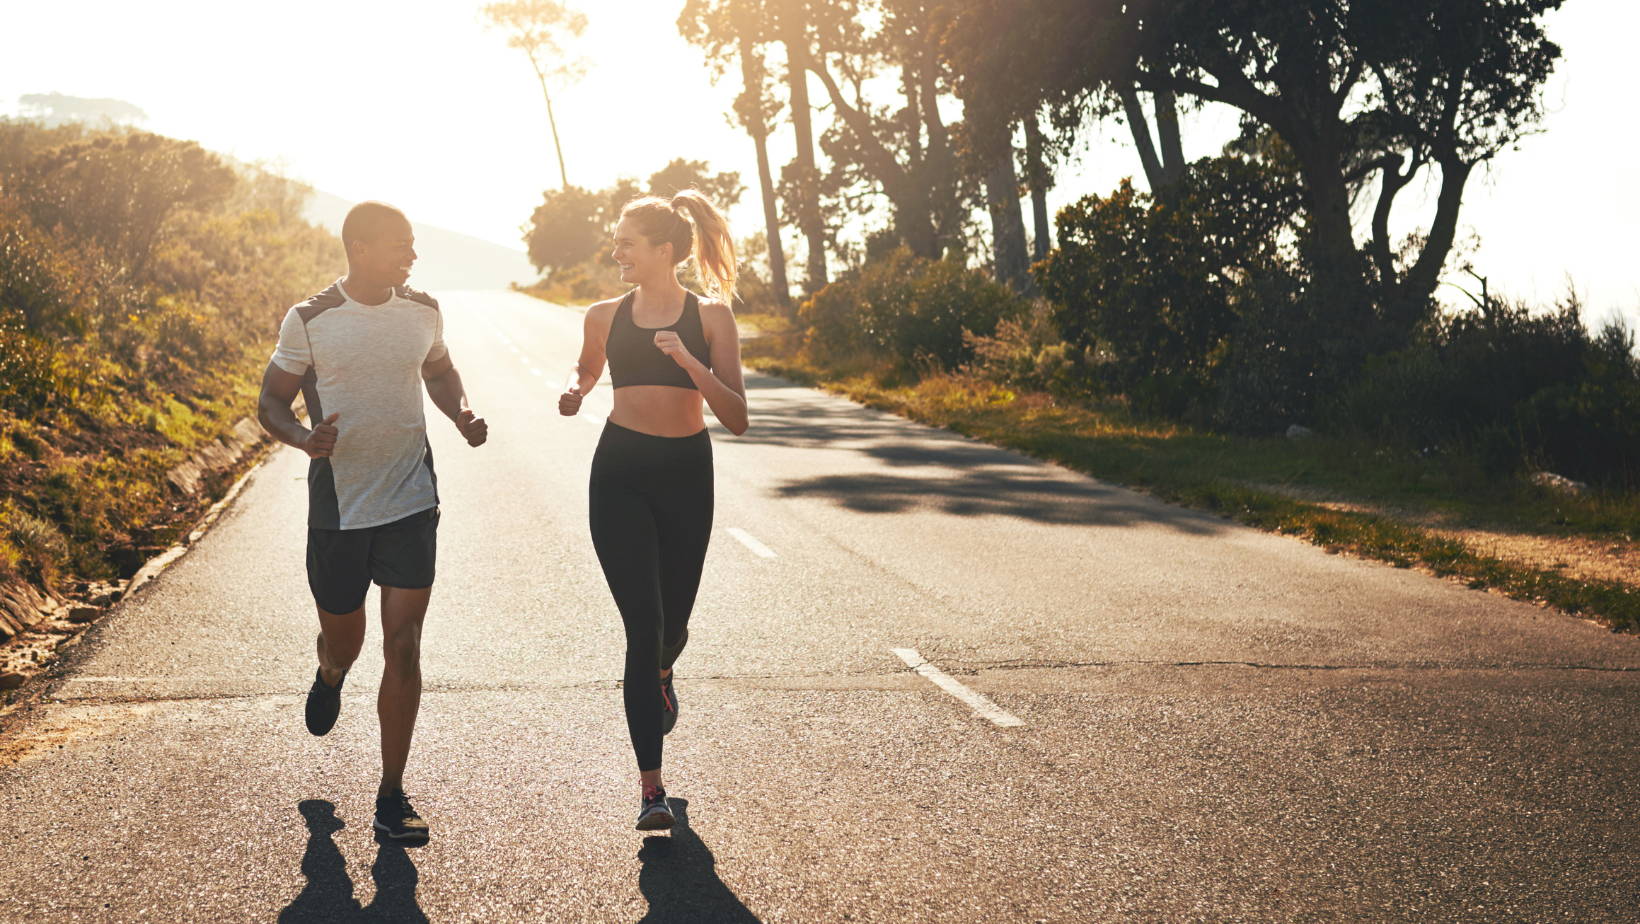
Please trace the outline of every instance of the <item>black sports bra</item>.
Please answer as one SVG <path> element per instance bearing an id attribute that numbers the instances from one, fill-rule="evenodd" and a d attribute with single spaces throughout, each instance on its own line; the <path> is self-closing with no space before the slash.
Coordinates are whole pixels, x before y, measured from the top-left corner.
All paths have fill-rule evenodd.
<path id="1" fill-rule="evenodd" d="M 673 324 L 658 328 L 646 328 L 636 325 L 632 318 L 636 289 L 625 296 L 616 310 L 606 342 L 606 356 L 614 389 L 632 385 L 655 385 L 698 389 L 687 373 L 670 357 L 654 345 L 654 333 L 661 330 L 675 330 L 687 350 L 710 369 L 709 348 L 705 338 L 696 294 L 687 292 L 682 314 Z"/>

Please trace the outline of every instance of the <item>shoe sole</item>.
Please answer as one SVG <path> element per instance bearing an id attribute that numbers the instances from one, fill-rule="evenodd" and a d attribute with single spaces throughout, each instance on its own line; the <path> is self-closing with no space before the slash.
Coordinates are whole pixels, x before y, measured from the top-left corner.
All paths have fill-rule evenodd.
<path id="1" fill-rule="evenodd" d="M 647 816 L 636 824 L 636 830 L 644 831 L 657 830 L 666 830 L 672 828 L 675 824 L 675 817 L 670 814 L 657 814 Z"/>
<path id="2" fill-rule="evenodd" d="M 423 841 L 428 839 L 429 835 L 428 831 L 414 832 L 407 831 L 401 834 L 394 834 L 389 827 L 383 824 L 379 820 L 373 819 L 372 824 L 374 830 L 395 841 Z"/>

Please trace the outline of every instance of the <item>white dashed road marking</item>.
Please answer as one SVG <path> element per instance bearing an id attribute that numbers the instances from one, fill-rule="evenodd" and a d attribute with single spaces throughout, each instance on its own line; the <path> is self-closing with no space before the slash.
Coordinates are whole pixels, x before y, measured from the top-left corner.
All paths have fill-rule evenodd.
<path id="1" fill-rule="evenodd" d="M 726 529 L 730 534 L 758 556 L 771 559 L 777 557 L 776 553 L 744 530 L 736 527 L 730 527 Z"/>
<path id="2" fill-rule="evenodd" d="M 972 690 L 928 662 L 915 649 L 893 648 L 892 652 L 901 658 L 909 666 L 944 690 L 971 707 L 977 713 L 1000 727 L 1018 727 L 1024 724 L 1022 720 L 1001 708 L 984 696 Z"/>

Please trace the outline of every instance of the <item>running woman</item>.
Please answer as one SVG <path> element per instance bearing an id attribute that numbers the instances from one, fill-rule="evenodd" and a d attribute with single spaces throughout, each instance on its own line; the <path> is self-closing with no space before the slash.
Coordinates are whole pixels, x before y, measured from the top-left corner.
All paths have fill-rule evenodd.
<path id="1" fill-rule="evenodd" d="M 662 781 L 662 738 L 675 724 L 679 710 L 671 670 L 688 638 L 687 625 L 702 572 L 714 512 L 712 458 L 703 405 L 736 436 L 748 429 L 748 412 L 736 324 L 731 309 L 736 273 L 732 241 L 724 217 L 700 192 L 684 189 L 669 200 L 647 196 L 626 204 L 616 230 L 613 253 L 623 281 L 637 285 L 622 298 L 597 303 L 586 312 L 582 352 L 558 407 L 562 415 L 574 415 L 609 363 L 615 403 L 595 452 L 590 475 L 590 535 L 625 628 L 624 707 L 643 792 L 637 830 L 669 829 L 675 821 Z M 692 255 L 709 299 L 702 299 L 678 283 L 678 266 Z"/>
<path id="2" fill-rule="evenodd" d="M 288 311 L 262 384 L 258 417 L 270 435 L 309 454 L 307 572 L 318 615 L 317 672 L 306 699 L 306 725 L 313 735 L 326 735 L 339 717 L 341 687 L 362 646 L 366 630 L 365 599 L 371 581 L 381 587 L 384 668 L 377 704 L 381 735 L 382 771 L 373 826 L 390 839 L 425 841 L 429 829 L 403 792 L 402 783 L 421 695 L 420 636 L 433 582 L 439 509 L 431 451 L 426 436 L 421 387 L 474 448 L 487 440 L 487 424 L 467 407 L 462 382 L 442 340 L 442 315 L 434 298 L 405 285 L 416 256 L 411 225 L 400 210 L 376 201 L 352 207 L 341 228 L 348 264 L 346 276 Z M 302 393 L 312 429 L 299 424 L 290 405 Z"/>

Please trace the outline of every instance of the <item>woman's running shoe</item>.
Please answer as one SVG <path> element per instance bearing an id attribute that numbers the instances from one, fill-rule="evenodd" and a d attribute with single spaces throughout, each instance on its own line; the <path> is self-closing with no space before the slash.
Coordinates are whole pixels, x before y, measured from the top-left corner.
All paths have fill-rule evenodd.
<path id="1" fill-rule="evenodd" d="M 670 829 L 675 824 L 675 816 L 667 800 L 664 789 L 658 787 L 645 793 L 636 826 L 636 830 L 661 830 Z"/>

